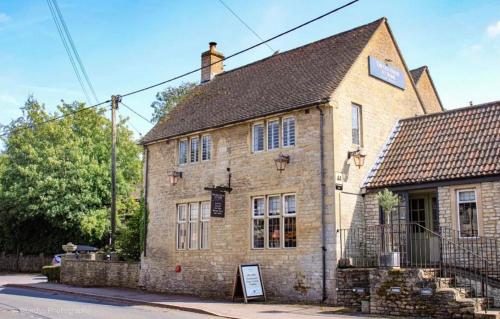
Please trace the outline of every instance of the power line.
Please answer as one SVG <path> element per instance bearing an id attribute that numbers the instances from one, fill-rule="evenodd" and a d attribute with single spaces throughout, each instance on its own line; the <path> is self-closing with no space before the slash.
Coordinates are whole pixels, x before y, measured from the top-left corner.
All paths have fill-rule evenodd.
<path id="1" fill-rule="evenodd" d="M 59 17 L 60 21 L 70 45 L 78 63 L 83 74 L 87 84 L 94 98 L 96 103 L 99 103 L 99 99 L 98 99 L 92 84 L 84 66 L 84 65 L 77 50 L 68 28 L 65 22 L 64 18 L 56 0 L 52 0 L 53 4 L 54 7 Z"/>
<path id="2" fill-rule="evenodd" d="M 110 100 L 107 100 L 100 103 L 90 106 L 82 108 L 72 112 L 55 117 L 45 121 L 43 121 L 34 125 L 19 127 L 8 131 L 0 135 L 0 137 L 4 137 L 10 134 L 12 134 L 25 129 L 34 128 L 38 126 L 42 125 L 55 121 L 63 119 L 69 116 L 71 116 L 84 111 L 95 108 L 101 105 L 111 102 Z"/>
<path id="3" fill-rule="evenodd" d="M 60 37 L 69 59 L 75 74 L 84 94 L 88 103 L 90 104 L 91 100 L 86 89 L 77 67 L 73 57 L 71 53 L 70 49 L 65 37 L 64 36 L 62 28 L 57 18 L 57 16 L 52 4 L 50 0 L 46 0 L 58 32 Z"/>
<path id="4" fill-rule="evenodd" d="M 307 21 L 293 28 L 287 30 L 263 41 L 234 53 L 221 60 L 199 68 L 190 71 L 161 82 L 121 95 L 121 97 L 125 97 L 129 96 L 154 88 L 173 81 L 184 77 L 221 62 L 229 59 L 258 47 L 278 38 L 294 31 L 314 22 L 334 13 L 352 5 L 360 0 L 352 0 L 346 4 L 329 11 L 317 17 Z M 106 100 L 106 101 L 78 110 L 72 113 L 54 118 L 37 124 L 39 125 L 58 120 L 70 115 L 105 104 L 111 102 L 111 100 Z M 20 128 L 12 130 L 1 135 L 0 137 L 8 136 L 7 135 L 29 127 L 20 127 Z M 146 118 L 125 105 L 128 108 L 142 118 L 149 122 Z M 47 0 L 52 12 L 52 9 L 49 0 Z M 56 25 L 58 25 L 55 19 Z"/>
<path id="5" fill-rule="evenodd" d="M 222 0 L 217 0 L 234 16 L 251 32 L 260 40 L 263 41 L 265 40 L 254 30 L 233 10 Z M 276 52 L 268 43 L 264 44 L 274 53 Z"/>
<path id="6" fill-rule="evenodd" d="M 360 0 L 353 0 L 344 5 L 343 5 L 325 13 L 313 19 L 307 21 L 297 26 L 287 30 L 281 33 L 258 43 L 242 50 L 236 52 L 218 61 L 205 66 L 200 67 L 169 79 L 128 93 L 122 95 L 122 97 L 126 97 L 132 95 L 154 88 L 176 80 L 192 74 L 211 66 L 215 64 L 229 59 L 258 47 L 278 38 L 294 31 L 314 22 L 334 13 L 343 9 L 359 1 Z"/>
<path id="7" fill-rule="evenodd" d="M 120 100 L 120 104 L 121 104 L 129 110 L 138 116 L 146 121 L 150 124 L 152 124 L 152 122 L 142 115 L 134 110 L 134 109 L 128 106 L 121 101 Z"/>

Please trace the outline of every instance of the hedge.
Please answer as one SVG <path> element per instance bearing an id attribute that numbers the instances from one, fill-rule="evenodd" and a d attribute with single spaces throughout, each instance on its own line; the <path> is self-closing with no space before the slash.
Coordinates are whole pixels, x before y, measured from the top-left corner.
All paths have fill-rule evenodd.
<path id="1" fill-rule="evenodd" d="M 49 283 L 50 282 L 60 282 L 60 266 L 43 266 L 42 269 L 42 275 L 45 275 L 47 278 Z"/>

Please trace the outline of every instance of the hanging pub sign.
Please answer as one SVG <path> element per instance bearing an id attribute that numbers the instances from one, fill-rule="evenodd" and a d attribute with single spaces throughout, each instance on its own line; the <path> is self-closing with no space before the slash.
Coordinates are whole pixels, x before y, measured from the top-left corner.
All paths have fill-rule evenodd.
<path id="1" fill-rule="evenodd" d="M 210 216 L 212 217 L 219 218 L 224 218 L 225 216 L 225 192 L 223 191 L 212 190 L 211 195 L 211 212 Z"/>
<path id="2" fill-rule="evenodd" d="M 266 300 L 265 292 L 262 279 L 260 265 L 258 264 L 243 264 L 238 267 L 235 279 L 233 290 L 233 300 L 238 297 L 243 297 L 246 304 L 248 300 L 261 299 Z"/>
<path id="3" fill-rule="evenodd" d="M 404 90 L 405 88 L 405 79 L 403 71 L 387 64 L 377 59 L 372 56 L 369 56 L 369 73 L 370 75 L 379 79 L 385 82 L 400 88 Z"/>

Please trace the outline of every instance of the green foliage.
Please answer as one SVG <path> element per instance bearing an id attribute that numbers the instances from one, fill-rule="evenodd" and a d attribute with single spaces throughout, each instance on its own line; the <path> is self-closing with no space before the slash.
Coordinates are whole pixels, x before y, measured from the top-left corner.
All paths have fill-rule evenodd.
<path id="1" fill-rule="evenodd" d="M 111 197 L 110 190 L 110 164 L 111 126 L 102 109 L 87 109 L 59 120 L 42 124 L 42 122 L 80 110 L 86 106 L 80 103 L 62 104 L 55 115 L 48 113 L 43 105 L 30 97 L 22 109 L 24 115 L 4 128 L 7 132 L 11 132 L 4 140 L 5 148 L 0 158 L 0 250 L 29 253 L 49 253 L 60 252 L 62 244 L 71 241 L 76 243 L 103 246 L 108 235 Z M 128 201 L 132 192 L 141 180 L 141 168 L 140 149 L 133 139 L 133 133 L 126 128 L 126 119 L 120 119 L 118 124 L 117 163 L 118 215 Z"/>
<path id="2" fill-rule="evenodd" d="M 377 199 L 378 197 L 379 204 L 383 209 L 386 213 L 391 211 L 398 205 L 399 201 L 399 197 L 386 188 L 382 191 L 377 194 Z"/>
<path id="3" fill-rule="evenodd" d="M 123 216 L 122 226 L 118 228 L 118 234 L 116 240 L 116 249 L 121 259 L 129 261 L 140 260 L 140 255 L 143 250 L 144 226 L 144 199 L 141 199 L 140 203 L 134 202 L 130 202 L 128 209 L 130 214 Z"/>
<path id="4" fill-rule="evenodd" d="M 60 281 L 60 266 L 43 266 L 41 271 L 42 275 L 46 276 L 48 281 L 48 282 L 52 282 L 59 283 Z"/>
<path id="5" fill-rule="evenodd" d="M 196 83 L 188 82 L 182 84 L 177 87 L 168 87 L 164 90 L 156 94 L 156 100 L 150 105 L 153 109 L 153 114 L 152 121 L 157 122 L 163 117 L 167 114 L 180 102 L 189 96 L 189 93 L 196 87 Z"/>

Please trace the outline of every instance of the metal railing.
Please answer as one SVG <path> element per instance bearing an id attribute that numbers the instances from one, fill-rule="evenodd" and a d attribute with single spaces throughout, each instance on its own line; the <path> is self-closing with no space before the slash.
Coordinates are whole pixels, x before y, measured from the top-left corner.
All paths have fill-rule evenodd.
<path id="1" fill-rule="evenodd" d="M 485 298 L 486 302 L 484 306 L 486 310 L 489 304 L 488 293 L 488 286 L 493 283 L 500 284 L 498 256 L 497 246 L 494 240 L 465 239 L 449 229 L 442 228 L 438 231 L 431 230 L 417 223 L 403 223 L 399 224 L 388 224 L 337 230 L 340 252 L 339 267 L 358 267 L 362 268 L 371 267 L 398 266 L 404 268 L 414 268 L 433 269 L 436 275 L 434 279 L 437 287 L 443 287 L 456 288 L 466 297 Z"/>

